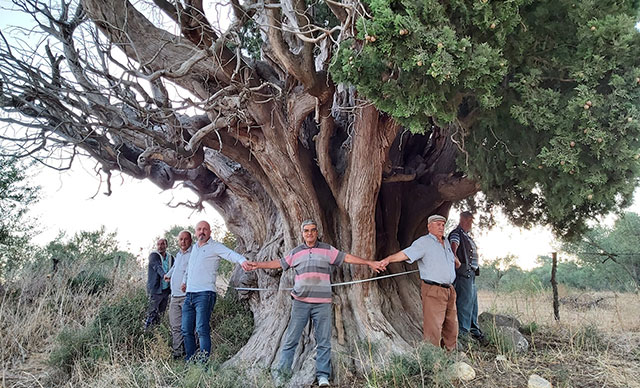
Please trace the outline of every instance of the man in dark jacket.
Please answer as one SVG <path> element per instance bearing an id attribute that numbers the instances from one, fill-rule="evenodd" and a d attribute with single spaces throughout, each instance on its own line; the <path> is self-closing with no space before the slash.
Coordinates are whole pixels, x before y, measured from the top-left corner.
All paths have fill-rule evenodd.
<path id="1" fill-rule="evenodd" d="M 145 324 L 145 329 L 159 322 L 160 318 L 167 306 L 170 294 L 170 286 L 168 282 L 164 280 L 164 276 L 169 270 L 173 264 L 173 257 L 166 252 L 167 246 L 167 240 L 162 238 L 157 241 L 157 250 L 153 252 L 149 255 L 148 266 L 147 291 L 149 298 L 149 306 L 147 318 Z"/>
<path id="2" fill-rule="evenodd" d="M 478 311 L 477 289 L 475 283 L 475 277 L 479 275 L 478 251 L 475 243 L 469 234 L 473 224 L 473 214 L 467 211 L 461 212 L 459 224 L 448 236 L 452 249 L 456 256 L 456 279 L 454 283 L 457 297 L 456 303 L 458 322 L 458 336 L 462 343 L 464 343 L 469 334 L 482 343 L 485 342 L 484 336 L 479 327 L 477 319 Z"/>

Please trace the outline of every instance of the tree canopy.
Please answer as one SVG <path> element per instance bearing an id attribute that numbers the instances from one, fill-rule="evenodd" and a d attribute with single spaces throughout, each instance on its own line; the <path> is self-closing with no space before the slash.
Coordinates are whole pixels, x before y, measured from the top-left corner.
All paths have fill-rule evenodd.
<path id="1" fill-rule="evenodd" d="M 354 117 L 340 112 L 356 101 L 339 91 L 351 84 L 358 93 L 413 133 L 434 134 L 443 128 L 455 145 L 458 162 L 449 172 L 463 174 L 486 195 L 485 205 L 502 205 L 515 224 L 548 223 L 563 235 L 581 231 L 588 217 L 620 209 L 629 203 L 638 174 L 640 71 L 638 64 L 638 1 L 410 1 L 370 0 L 359 2 L 230 2 L 235 16 L 226 32 L 207 19 L 204 2 L 139 2 L 102 14 L 103 6 L 91 1 L 63 2 L 59 9 L 34 0 L 15 3 L 17 8 L 32 16 L 42 34 L 38 42 L 31 37 L 25 42 L 3 30 L 2 61 L 4 122 L 44 129 L 37 135 L 27 135 L 21 153 L 50 155 L 55 146 L 81 147 L 103 162 L 105 171 L 121 170 L 140 178 L 156 174 L 155 182 L 168 189 L 177 180 L 184 180 L 208 200 L 210 179 L 183 171 L 197 165 L 203 137 L 215 135 L 221 142 L 211 148 L 235 147 L 229 141 L 243 141 L 249 153 L 271 152 L 253 139 L 219 133 L 240 125 L 261 125 L 249 107 L 252 101 L 296 95 L 301 110 L 291 109 L 297 126 L 309 116 L 334 115 L 334 125 L 348 132 Z M 327 157 L 341 177 L 346 159 L 334 146 L 351 144 L 336 130 L 317 139 L 330 144 L 316 150 L 319 167 L 330 187 L 335 178 L 322 163 Z M 397 166 L 391 153 L 388 162 L 395 180 L 407 179 L 420 170 L 405 161 Z M 174 84 L 198 96 L 179 100 L 167 85 Z M 458 186 L 456 201 L 476 192 L 470 185 Z M 339 87 L 330 111 L 320 109 L 334 88 Z M 181 128 L 194 133 L 186 143 L 177 142 Z M 315 129 L 300 135 L 302 146 L 312 141 Z M 224 151 L 225 155 L 247 169 L 249 162 Z M 204 75 L 214 81 L 206 86 L 195 86 Z M 128 12 L 129 18 L 122 27 L 109 18 L 120 19 Z M 321 105 L 301 99 L 303 90 Z M 302 88 L 297 92 L 287 75 L 294 77 Z M 191 110 L 216 117 L 187 116 Z M 151 143 L 138 151 L 142 138 Z M 39 139 L 47 139 L 48 147 L 42 147 Z M 162 162 L 175 168 L 169 173 Z M 214 58 L 213 68 L 204 64 Z M 41 47 L 36 56 L 31 47 Z"/>
<path id="2" fill-rule="evenodd" d="M 407 1 L 365 0 L 369 14 L 358 19 L 357 36 L 343 42 L 331 71 L 336 79 L 354 84 L 357 90 L 414 132 L 428 132 L 434 124 L 459 123 L 459 131 L 452 134 L 461 151 L 457 166 L 479 182 L 490 203 L 503 205 L 513 221 L 520 225 L 535 222 L 550 223 L 562 234 L 582 231 L 584 218 L 619 209 L 628 205 L 637 182 L 640 151 L 640 34 L 634 26 L 638 20 L 637 2 L 599 1 Z"/>

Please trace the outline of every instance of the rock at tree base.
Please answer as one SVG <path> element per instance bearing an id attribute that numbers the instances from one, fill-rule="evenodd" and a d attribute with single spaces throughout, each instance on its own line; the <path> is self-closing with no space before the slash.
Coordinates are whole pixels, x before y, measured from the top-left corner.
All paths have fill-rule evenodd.
<path id="1" fill-rule="evenodd" d="M 464 381 L 471 381 L 476 377 L 476 373 L 474 369 L 468 364 L 462 361 L 458 361 L 453 364 L 451 368 L 452 368 L 452 379 Z"/>
<path id="2" fill-rule="evenodd" d="M 528 388 L 552 388 L 552 384 L 547 380 L 535 374 L 534 374 L 529 377 L 528 384 Z"/>
<path id="3" fill-rule="evenodd" d="M 505 349 L 514 351 L 517 353 L 522 353 L 527 352 L 529 348 L 529 344 L 526 338 L 516 329 L 512 327 L 496 327 L 496 336 L 498 337 L 495 341 L 501 341 Z"/>
<path id="4" fill-rule="evenodd" d="M 518 329 L 522 326 L 520 322 L 515 318 L 503 315 L 496 314 L 492 314 L 488 312 L 482 312 L 478 317 L 478 321 L 481 326 L 486 325 L 494 325 L 497 327 L 510 327 Z"/>

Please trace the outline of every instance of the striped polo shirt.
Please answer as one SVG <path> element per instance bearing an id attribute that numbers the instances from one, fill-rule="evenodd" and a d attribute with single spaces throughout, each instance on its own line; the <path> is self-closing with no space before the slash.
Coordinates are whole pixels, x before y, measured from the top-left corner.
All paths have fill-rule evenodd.
<path id="1" fill-rule="evenodd" d="M 331 303 L 331 295 L 332 297 L 330 278 L 331 270 L 331 266 L 340 266 L 344 261 L 346 253 L 339 251 L 331 245 L 321 242 L 317 242 L 312 248 L 303 243 L 294 249 L 285 257 L 280 260 L 283 270 L 293 267 L 295 270 L 295 277 L 294 286 L 291 295 L 297 300 L 308 303 Z"/>

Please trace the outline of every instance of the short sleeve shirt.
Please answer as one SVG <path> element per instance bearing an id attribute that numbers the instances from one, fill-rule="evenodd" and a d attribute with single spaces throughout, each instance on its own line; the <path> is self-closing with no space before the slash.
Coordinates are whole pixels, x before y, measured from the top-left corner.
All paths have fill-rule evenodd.
<path id="1" fill-rule="evenodd" d="M 448 240 L 443 238 L 444 244 L 443 246 L 434 235 L 429 234 L 419 238 L 413 242 L 411 246 L 403 250 L 409 259 L 407 262 L 412 263 L 417 261 L 421 279 L 444 284 L 452 284 L 455 279 L 455 257 Z"/>
<path id="2" fill-rule="evenodd" d="M 332 267 L 341 265 L 346 257 L 346 253 L 340 251 L 327 243 L 318 242 L 312 247 L 303 244 L 295 248 L 285 257 L 280 260 L 283 270 L 294 267 L 295 273 L 294 287 L 291 294 L 294 299 L 308 303 L 331 303 L 331 295 L 332 297 L 330 278 Z"/>

